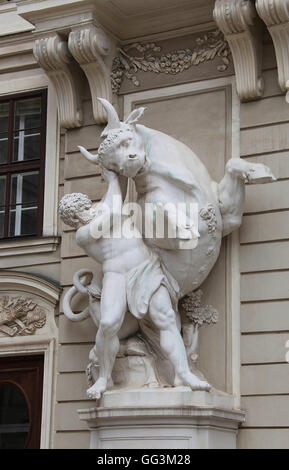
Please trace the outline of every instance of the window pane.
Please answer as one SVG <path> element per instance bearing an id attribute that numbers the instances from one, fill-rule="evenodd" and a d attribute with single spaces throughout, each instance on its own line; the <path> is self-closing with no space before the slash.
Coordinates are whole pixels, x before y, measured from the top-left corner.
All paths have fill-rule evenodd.
<path id="1" fill-rule="evenodd" d="M 11 175 L 11 190 L 10 201 L 9 224 L 9 236 L 31 235 L 37 233 L 38 193 L 39 173 L 38 171 L 16 174 Z"/>
<path id="2" fill-rule="evenodd" d="M 4 220 L 5 214 L 3 206 L 2 208 L 1 208 L 0 206 L 0 238 L 3 238 L 4 236 Z"/>
<path id="3" fill-rule="evenodd" d="M 0 133 L 9 131 L 8 130 L 9 114 L 9 103 L 7 102 L 5 103 L 0 103 Z"/>
<path id="4" fill-rule="evenodd" d="M 20 449 L 25 447 L 29 431 L 30 423 L 28 407 L 25 397 L 19 388 L 13 384 L 9 383 L 0 385 L 0 449 Z"/>
<path id="5" fill-rule="evenodd" d="M 5 213 L 5 209 L 4 205 L 6 200 L 6 176 L 0 176 L 0 238 L 3 238 L 4 236 L 4 231 Z"/>
<path id="6" fill-rule="evenodd" d="M 21 100 L 16 101 L 15 106 L 15 130 L 25 129 L 32 128 L 39 128 L 41 120 L 41 96 L 36 98 L 29 98 Z"/>
<path id="7" fill-rule="evenodd" d="M 40 131 L 41 130 L 37 129 L 32 131 L 22 131 L 15 133 L 14 140 L 14 144 L 13 161 L 17 161 L 30 160 L 40 159 Z"/>
<path id="8" fill-rule="evenodd" d="M 37 221 L 38 209 L 36 208 L 30 208 L 28 209 L 23 209 L 22 211 L 21 226 L 21 235 L 29 235 L 36 234 L 37 232 Z"/>
<path id="9" fill-rule="evenodd" d="M 8 134 L 4 133 L 0 134 L 0 164 L 2 164 L 7 163 L 8 153 Z"/>
<path id="10" fill-rule="evenodd" d="M 34 235 L 37 233 L 38 211 L 38 207 L 31 207 L 15 206 L 10 209 L 9 218 L 9 237 L 24 235 Z"/>
<path id="11" fill-rule="evenodd" d="M 6 199 L 6 176 L 0 176 L 0 207 L 4 205 L 5 205 Z"/>
<path id="12" fill-rule="evenodd" d="M 38 192 L 39 174 L 38 170 L 33 172 L 30 172 L 12 175 L 11 182 L 11 191 L 10 204 L 25 204 L 30 203 L 37 202 L 38 198 Z"/>
<path id="13" fill-rule="evenodd" d="M 16 209 L 14 208 L 15 209 L 11 209 L 9 215 L 9 235 L 10 237 L 18 235 L 21 235 L 19 234 L 21 233 L 16 234 L 15 229 L 15 223 Z M 20 232 L 20 230 L 18 231 Z"/>

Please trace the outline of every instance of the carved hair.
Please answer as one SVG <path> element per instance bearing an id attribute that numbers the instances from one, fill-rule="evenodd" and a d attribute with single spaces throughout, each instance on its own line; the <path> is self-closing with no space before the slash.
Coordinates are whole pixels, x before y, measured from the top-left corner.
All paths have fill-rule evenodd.
<path id="1" fill-rule="evenodd" d="M 68 225 L 74 228 L 77 228 L 79 221 L 77 215 L 85 210 L 91 209 L 92 202 L 87 195 L 80 193 L 72 193 L 64 196 L 61 200 L 59 204 L 59 213 L 63 221 Z"/>
<path id="2" fill-rule="evenodd" d="M 122 123 L 122 127 L 120 128 L 109 131 L 105 139 L 100 145 L 98 150 L 98 154 L 100 158 L 109 152 L 113 147 L 130 138 L 132 139 L 133 135 L 133 128 L 130 126 Z"/>

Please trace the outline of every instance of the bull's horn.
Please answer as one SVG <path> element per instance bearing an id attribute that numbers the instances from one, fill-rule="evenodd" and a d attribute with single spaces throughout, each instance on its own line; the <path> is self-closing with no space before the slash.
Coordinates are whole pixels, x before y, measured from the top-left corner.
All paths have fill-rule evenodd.
<path id="1" fill-rule="evenodd" d="M 105 99 L 101 98 L 96 98 L 101 102 L 107 113 L 108 123 L 102 134 L 104 137 L 111 129 L 116 129 L 121 127 L 121 122 L 115 109 L 110 102 Z"/>
<path id="2" fill-rule="evenodd" d="M 78 146 L 79 149 L 83 156 L 87 159 L 93 163 L 98 163 L 99 156 L 97 155 L 99 154 L 94 155 L 87 151 L 84 147 L 80 146 Z"/>

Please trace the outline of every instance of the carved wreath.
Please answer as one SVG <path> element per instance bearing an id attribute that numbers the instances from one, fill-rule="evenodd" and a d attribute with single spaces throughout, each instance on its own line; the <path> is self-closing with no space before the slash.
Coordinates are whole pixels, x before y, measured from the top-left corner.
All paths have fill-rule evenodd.
<path id="1" fill-rule="evenodd" d="M 35 333 L 36 329 L 41 328 L 46 324 L 46 314 L 45 309 L 41 307 L 31 300 L 23 297 L 14 297 L 4 296 L 0 298 L 0 331 L 9 336 L 24 335 L 30 335 Z"/>
<path id="2" fill-rule="evenodd" d="M 214 60 L 217 56 L 221 59 L 222 63 L 216 66 L 219 72 L 226 71 L 230 63 L 231 56 L 229 46 L 220 30 L 216 30 L 208 33 L 196 39 L 197 46 L 192 49 L 187 48 L 160 55 L 161 48 L 154 43 L 133 43 L 118 49 L 119 55 L 113 59 L 111 78 L 113 93 L 117 94 L 119 92 L 124 76 L 137 87 L 141 84 L 136 75 L 140 71 L 158 73 L 163 73 L 175 75 L 193 66 L 197 66 L 202 63 Z M 131 50 L 137 50 L 141 55 L 136 56 L 131 54 Z"/>

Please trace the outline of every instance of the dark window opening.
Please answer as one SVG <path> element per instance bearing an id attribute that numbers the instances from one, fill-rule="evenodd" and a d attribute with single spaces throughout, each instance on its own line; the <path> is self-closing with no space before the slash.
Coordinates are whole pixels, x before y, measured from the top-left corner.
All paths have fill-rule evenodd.
<path id="1" fill-rule="evenodd" d="M 43 381 L 43 356 L 23 356 L 19 357 L 10 357 L 0 358 L 0 449 L 35 449 L 40 448 Z"/>
<path id="2" fill-rule="evenodd" d="M 45 90 L 40 92 L 14 96 L 0 100 L 0 239 L 10 239 L 15 237 L 36 236 L 42 236 L 45 155 L 47 94 Z"/>

